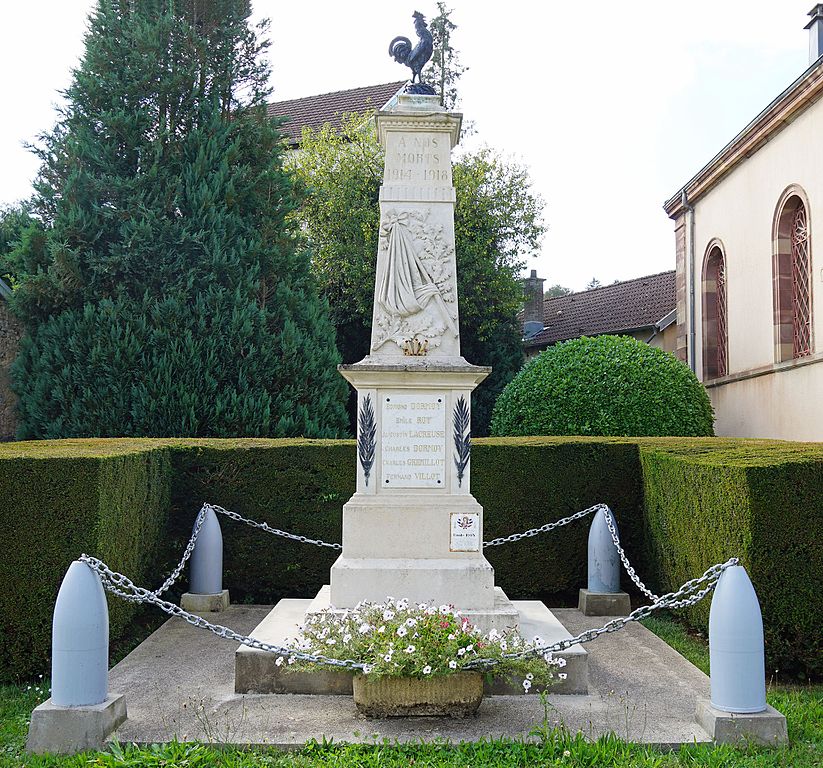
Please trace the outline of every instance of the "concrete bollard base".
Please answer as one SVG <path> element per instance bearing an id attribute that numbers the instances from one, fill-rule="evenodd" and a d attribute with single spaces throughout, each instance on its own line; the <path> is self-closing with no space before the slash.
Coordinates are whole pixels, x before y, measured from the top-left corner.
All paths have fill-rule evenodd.
<path id="1" fill-rule="evenodd" d="M 581 587 L 579 594 L 578 610 L 586 616 L 628 616 L 631 612 L 630 596 L 624 592 L 609 593 L 593 592 Z"/>
<path id="2" fill-rule="evenodd" d="M 226 610 L 230 604 L 229 591 L 225 589 L 220 592 L 213 594 L 204 594 L 184 593 L 181 598 L 180 607 L 189 612 L 197 614 L 215 612 L 220 612 Z"/>
<path id="3" fill-rule="evenodd" d="M 739 744 L 754 743 L 767 746 L 783 746 L 788 744 L 787 725 L 785 716 L 769 705 L 764 712 L 750 714 L 739 714 L 722 711 L 714 708 L 708 698 L 697 700 L 696 717 L 697 722 L 711 737 L 717 744 Z"/>
<path id="4" fill-rule="evenodd" d="M 106 739 L 127 719 L 126 701 L 124 695 L 110 693 L 105 702 L 95 705 L 72 707 L 64 707 L 53 704 L 51 699 L 36 707 L 32 713 L 26 748 L 28 752 L 38 754 L 48 753 L 73 754 L 87 750 L 99 750 L 104 748 Z"/>

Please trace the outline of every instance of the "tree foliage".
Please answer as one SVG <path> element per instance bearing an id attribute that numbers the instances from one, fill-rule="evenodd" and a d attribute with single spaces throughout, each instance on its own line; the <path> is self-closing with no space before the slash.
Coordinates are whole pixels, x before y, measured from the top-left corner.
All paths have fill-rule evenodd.
<path id="1" fill-rule="evenodd" d="M 486 433 L 494 399 L 522 364 L 521 329 L 515 317 L 522 304 L 522 287 L 518 277 L 527 256 L 538 248 L 543 232 L 541 200 L 532 190 L 526 169 L 486 149 L 457 158 L 453 174 L 457 197 L 455 220 L 457 275 L 462 353 L 471 363 L 494 366 L 493 373 L 474 394 L 473 427 L 475 434 Z M 339 347 L 345 363 L 355 362 L 368 354 L 379 229 L 379 192 L 385 156 L 365 115 L 352 115 L 338 132 L 328 126 L 316 132 L 305 130 L 295 170 L 309 192 L 297 215 L 314 252 L 314 274 L 330 304 Z"/>
<path id="2" fill-rule="evenodd" d="M 451 36 L 458 26 L 450 20 L 453 9 L 448 9 L 444 2 L 437 1 L 438 15 L 432 19 L 429 25 L 433 40 L 433 52 L 429 66 L 430 77 L 436 90 L 440 95 L 440 103 L 448 110 L 454 110 L 458 105 L 459 101 L 458 82 L 463 73 L 469 69 L 460 63 L 459 52 L 455 50 L 451 43 Z"/>
<path id="3" fill-rule="evenodd" d="M 300 248 L 289 215 L 299 202 L 289 175 L 282 169 L 283 150 L 276 124 L 266 117 L 269 72 L 262 32 L 249 25 L 250 4 L 245 0 L 134 0 L 128 3 L 100 0 L 89 21 L 85 53 L 69 87 L 55 129 L 43 135 L 37 152 L 43 164 L 35 185 L 34 211 L 45 226 L 45 237 L 20 247 L 16 263 L 25 265 L 14 300 L 30 334 L 15 365 L 16 387 L 21 399 L 22 437 L 50 437 L 84 435 L 337 435 L 345 428 L 344 385 L 334 368 L 339 359 L 326 309 L 310 279 L 308 254 Z"/>
<path id="4" fill-rule="evenodd" d="M 605 335 L 592 338 L 582 337 L 549 347 L 526 365 L 504 390 L 496 403 L 491 423 L 492 434 L 499 436 L 528 435 L 672 436 L 696 436 L 713 435 L 713 410 L 705 389 L 688 367 L 668 353 L 632 338 Z"/>

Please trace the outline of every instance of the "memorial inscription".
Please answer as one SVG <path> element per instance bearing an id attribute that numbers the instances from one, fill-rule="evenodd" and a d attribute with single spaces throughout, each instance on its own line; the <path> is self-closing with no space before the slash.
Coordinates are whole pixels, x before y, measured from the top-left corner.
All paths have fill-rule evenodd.
<path id="1" fill-rule="evenodd" d="M 445 393 L 414 393 L 397 392 L 384 394 L 382 398 L 381 429 L 382 487 L 393 488 L 429 487 L 444 488 L 446 480 L 445 474 L 446 466 Z"/>

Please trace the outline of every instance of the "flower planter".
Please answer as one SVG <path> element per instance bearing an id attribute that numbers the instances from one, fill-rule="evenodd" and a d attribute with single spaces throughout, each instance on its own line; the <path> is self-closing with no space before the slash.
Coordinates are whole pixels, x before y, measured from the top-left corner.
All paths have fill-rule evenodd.
<path id="1" fill-rule="evenodd" d="M 375 679 L 364 675 L 355 675 L 353 682 L 353 696 L 358 712 L 369 717 L 432 716 L 464 717 L 476 713 L 483 696 L 483 676 L 478 672 L 457 672 L 453 674 L 424 679 L 401 677 L 384 677 Z"/>

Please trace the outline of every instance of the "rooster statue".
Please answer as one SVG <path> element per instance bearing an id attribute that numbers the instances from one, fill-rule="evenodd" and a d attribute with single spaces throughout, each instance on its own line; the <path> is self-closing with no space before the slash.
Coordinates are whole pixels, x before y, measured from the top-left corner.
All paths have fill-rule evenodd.
<path id="1" fill-rule="evenodd" d="M 404 64 L 412 70 L 411 84 L 405 89 L 410 92 L 434 94 L 434 88 L 422 82 L 421 71 L 433 54 L 433 40 L 432 35 L 427 26 L 424 15 L 416 10 L 413 15 L 415 31 L 420 41 L 413 47 L 409 38 L 402 36 L 394 37 L 389 46 L 389 54 L 399 63 Z M 415 76 L 418 80 L 415 85 Z"/>

